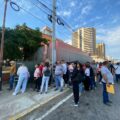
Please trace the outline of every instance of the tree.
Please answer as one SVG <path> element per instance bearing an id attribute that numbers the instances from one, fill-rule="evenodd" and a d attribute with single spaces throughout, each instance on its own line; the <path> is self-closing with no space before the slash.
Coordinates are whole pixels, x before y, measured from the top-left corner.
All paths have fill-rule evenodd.
<path id="1" fill-rule="evenodd" d="M 24 58 L 24 60 L 29 59 L 31 58 L 38 49 L 40 46 L 41 48 L 41 42 L 46 43 L 47 45 L 48 41 L 46 39 L 42 38 L 42 34 L 38 29 L 34 29 L 36 30 L 30 28 L 25 25 L 27 24 L 22 24 L 24 25 L 17 25 L 14 29 L 6 28 L 5 37 L 4 54 L 4 59 L 8 59 L 6 58 L 13 59 L 20 59 Z M 0 34 L 1 37 L 1 32 Z M 1 31 L 1 28 L 0 30 Z"/>

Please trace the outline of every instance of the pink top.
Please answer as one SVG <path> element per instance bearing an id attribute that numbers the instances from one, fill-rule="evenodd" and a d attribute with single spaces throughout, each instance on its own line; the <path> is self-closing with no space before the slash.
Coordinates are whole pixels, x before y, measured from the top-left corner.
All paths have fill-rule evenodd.
<path id="1" fill-rule="evenodd" d="M 35 79 L 36 78 L 40 77 L 40 72 L 39 68 L 36 68 L 34 74 Z"/>

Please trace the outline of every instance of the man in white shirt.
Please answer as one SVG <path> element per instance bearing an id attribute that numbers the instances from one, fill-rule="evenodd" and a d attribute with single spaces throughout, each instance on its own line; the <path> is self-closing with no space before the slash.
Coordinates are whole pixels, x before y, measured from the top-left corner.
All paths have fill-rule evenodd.
<path id="1" fill-rule="evenodd" d="M 115 65 L 114 64 L 115 71 L 116 81 L 117 83 L 120 78 L 120 64 L 118 63 Z"/>
<path id="2" fill-rule="evenodd" d="M 63 85 L 61 81 L 62 81 L 63 74 L 64 72 L 63 71 L 63 67 L 60 61 L 57 61 L 55 69 L 55 75 L 56 89 L 54 90 L 58 90 L 60 86 L 60 90 L 62 93 L 63 89 Z"/>
<path id="3" fill-rule="evenodd" d="M 17 95 L 20 90 L 21 86 L 22 86 L 21 92 L 24 93 L 25 92 L 28 80 L 28 79 L 30 76 L 28 69 L 23 63 L 18 69 L 17 74 L 19 76 L 17 85 L 13 94 L 13 95 Z"/>
<path id="4" fill-rule="evenodd" d="M 110 106 L 111 101 L 109 99 L 108 93 L 106 89 L 106 86 L 109 86 L 110 84 L 114 84 L 113 76 L 109 69 L 108 68 L 108 61 L 105 61 L 104 63 L 103 61 L 103 65 L 101 69 L 102 76 L 103 90 L 103 102 L 105 105 L 109 105 Z"/>

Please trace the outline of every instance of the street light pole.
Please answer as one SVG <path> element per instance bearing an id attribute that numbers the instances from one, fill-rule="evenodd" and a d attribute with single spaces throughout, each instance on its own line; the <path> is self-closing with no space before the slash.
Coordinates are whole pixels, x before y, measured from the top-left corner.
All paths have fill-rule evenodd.
<path id="1" fill-rule="evenodd" d="M 56 42 L 55 31 L 56 31 L 55 27 L 56 23 L 55 19 L 56 15 L 56 0 L 53 0 L 53 6 L 52 19 L 53 23 L 52 21 L 52 66 L 55 64 L 56 60 Z"/>
<path id="2" fill-rule="evenodd" d="M 0 49 L 0 92 L 2 89 L 2 67 L 3 59 L 4 45 L 4 41 L 5 27 L 6 18 L 7 6 L 8 0 L 5 0 L 4 7 L 4 14 L 3 19 L 2 32 L 1 42 Z"/>

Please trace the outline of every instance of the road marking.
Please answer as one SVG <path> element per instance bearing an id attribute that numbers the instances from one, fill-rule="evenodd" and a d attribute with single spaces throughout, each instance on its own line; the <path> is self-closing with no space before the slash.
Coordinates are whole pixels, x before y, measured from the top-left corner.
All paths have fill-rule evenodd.
<path id="1" fill-rule="evenodd" d="M 42 120 L 55 110 L 65 102 L 71 97 L 72 97 L 73 94 L 72 93 L 69 95 L 64 99 L 57 104 L 55 105 L 43 115 L 39 118 L 35 120 Z"/>
<path id="2" fill-rule="evenodd" d="M 51 100 L 57 97 L 62 94 L 63 94 L 68 91 L 70 90 L 68 89 L 64 90 L 63 92 L 59 92 L 55 95 L 51 97 L 45 101 L 38 104 L 38 103 L 34 105 L 32 105 L 29 109 L 28 107 L 25 111 L 24 109 L 23 112 L 21 112 L 15 115 L 10 117 L 9 120 L 15 120 L 19 119 L 28 114 L 36 109 L 37 109 L 43 105 L 47 103 Z"/>

